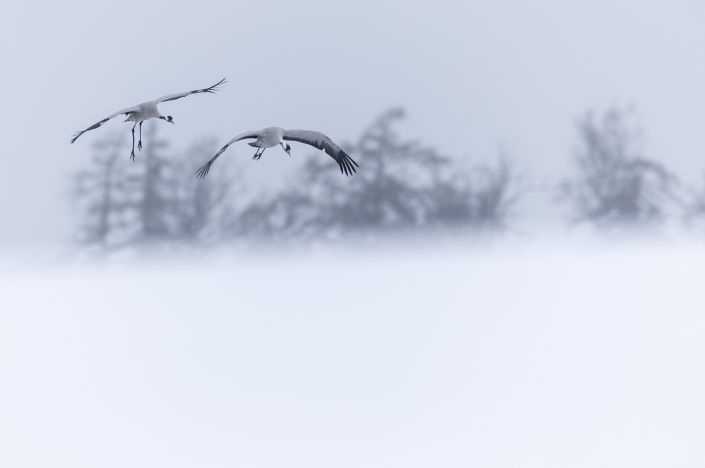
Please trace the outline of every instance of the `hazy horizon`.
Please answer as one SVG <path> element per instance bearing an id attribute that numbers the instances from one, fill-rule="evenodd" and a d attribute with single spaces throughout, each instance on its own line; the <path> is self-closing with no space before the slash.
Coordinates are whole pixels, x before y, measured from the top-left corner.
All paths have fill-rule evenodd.
<path id="1" fill-rule="evenodd" d="M 238 4 L 207 2 L 194 9 L 188 2 L 125 2 L 113 5 L 72 2 L 60 6 L 47 2 L 9 4 L 0 22 L 0 49 L 4 62 L 0 77 L 5 92 L 0 99 L 4 111 L 0 123 L 5 138 L 0 153 L 5 165 L 0 184 L 0 213 L 6 221 L 1 235 L 4 243 L 65 239 L 73 229 L 66 193 L 69 175 L 89 163 L 91 144 L 111 130 L 120 129 L 129 138 L 129 125 L 114 121 L 69 145 L 69 137 L 119 109 L 166 94 L 206 87 L 225 77 L 229 82 L 216 95 L 200 95 L 161 105 L 164 112 L 173 115 L 177 126 L 162 129 L 163 135 L 177 147 L 185 147 L 201 137 L 212 136 L 221 144 L 243 131 L 271 126 L 320 130 L 337 141 L 353 140 L 374 117 L 391 106 L 405 106 L 409 116 L 400 129 L 406 137 L 418 139 L 452 157 L 482 161 L 495 157 L 500 144 L 534 181 L 553 183 L 570 172 L 577 135 L 574 122 L 588 110 L 632 105 L 636 108 L 635 121 L 644 130 L 647 155 L 668 167 L 689 183 L 700 183 L 705 164 L 701 155 L 705 66 L 697 53 L 705 35 L 700 23 L 705 7 L 701 2 L 684 1 L 660 5 L 630 1 L 570 5 L 548 0 L 532 2 L 505 1 L 489 4 L 446 2 L 357 2 L 332 5 L 317 0 L 293 4 L 272 1 Z M 268 164 L 250 165 L 253 180 L 265 180 L 273 173 L 288 173 L 286 163 Z M 248 149 L 234 148 L 228 157 L 249 160 Z"/>

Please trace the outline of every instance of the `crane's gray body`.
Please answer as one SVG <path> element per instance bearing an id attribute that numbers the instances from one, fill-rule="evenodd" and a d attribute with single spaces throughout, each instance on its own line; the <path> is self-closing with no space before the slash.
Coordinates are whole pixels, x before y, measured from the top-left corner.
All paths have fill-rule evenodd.
<path id="1" fill-rule="evenodd" d="M 250 146 L 264 148 L 272 148 L 283 143 L 284 129 L 277 127 L 270 127 L 264 129 L 260 131 L 255 142 L 248 143 Z"/>
<path id="2" fill-rule="evenodd" d="M 130 108 L 134 109 L 128 116 L 124 122 L 139 122 L 148 120 L 154 118 L 159 118 L 163 117 L 159 111 L 157 107 L 157 101 L 149 101 Z"/>

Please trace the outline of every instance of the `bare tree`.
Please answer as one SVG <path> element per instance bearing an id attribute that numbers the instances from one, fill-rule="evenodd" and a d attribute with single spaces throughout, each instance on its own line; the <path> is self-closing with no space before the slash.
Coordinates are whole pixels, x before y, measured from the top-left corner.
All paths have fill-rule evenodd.
<path id="1" fill-rule="evenodd" d="M 177 189 L 179 181 L 177 180 L 172 161 L 163 152 L 168 147 L 168 143 L 156 135 L 156 125 L 146 124 L 147 132 L 145 150 L 140 161 L 141 172 L 133 176 L 133 182 L 140 196 L 136 206 L 139 218 L 140 230 L 138 236 L 139 240 L 146 241 L 163 240 L 171 237 L 174 227 L 173 213 L 176 201 L 174 195 Z"/>
<path id="2" fill-rule="evenodd" d="M 705 230 L 705 183 L 698 189 L 688 186 L 684 203 L 685 211 L 684 220 L 687 227 Z"/>
<path id="3" fill-rule="evenodd" d="M 677 178 L 662 165 L 643 156 L 641 134 L 628 126 L 626 113 L 617 109 L 609 109 L 598 122 L 590 111 L 577 123 L 581 145 L 576 158 L 579 171 L 577 177 L 563 184 L 562 196 L 573 202 L 575 221 L 591 223 L 602 228 L 641 226 L 663 221 L 667 204 L 677 201 L 676 191 L 678 184 Z"/>
<path id="4" fill-rule="evenodd" d="M 198 179 L 194 177 L 195 172 L 201 165 L 203 161 L 209 159 L 217 150 L 215 139 L 209 138 L 200 141 L 191 146 L 183 155 L 174 159 L 174 167 L 178 182 L 175 186 L 177 192 L 171 195 L 174 202 L 176 224 L 174 233 L 175 237 L 189 241 L 197 241 L 210 229 L 210 238 L 217 236 L 215 229 L 219 221 L 217 217 L 222 216 L 227 208 L 227 196 L 232 193 L 233 183 L 237 178 L 229 173 L 226 166 L 207 179 Z"/>
<path id="5" fill-rule="evenodd" d="M 415 141 L 402 141 L 393 125 L 405 117 L 403 109 L 391 109 L 380 116 L 363 133 L 356 144 L 351 146 L 350 151 L 364 166 L 357 177 L 343 181 L 325 176 L 321 160 L 310 158 L 303 175 L 304 185 L 310 191 L 318 188 L 322 193 L 327 204 L 320 222 L 343 229 L 394 228 L 406 228 L 423 224 L 425 220 L 426 192 L 438 183 L 442 166 L 449 165 L 449 159 L 439 156 L 436 151 Z"/>
<path id="6" fill-rule="evenodd" d="M 126 212 L 132 205 L 132 200 L 125 196 L 125 191 L 128 173 L 119 163 L 121 159 L 120 155 L 125 144 L 124 138 L 115 133 L 92 145 L 95 153 L 92 160 L 93 168 L 80 171 L 73 176 L 73 186 L 70 195 L 73 202 L 78 205 L 83 215 L 81 220 L 77 239 L 80 244 L 106 248 L 118 241 L 119 232 L 125 223 L 124 216 Z"/>
<path id="7" fill-rule="evenodd" d="M 157 137 L 155 126 L 147 124 L 147 143 L 135 162 L 118 157 L 124 145 L 124 139 L 112 136 L 98 143 L 92 167 L 75 174 L 72 198 L 80 208 L 82 219 L 78 242 L 85 246 L 98 246 L 104 249 L 114 249 L 142 243 L 185 241 L 191 243 L 200 242 L 208 229 L 213 231 L 218 224 L 216 213 L 225 209 L 226 199 L 230 184 L 225 178 L 225 170 L 206 181 L 199 181 L 194 176 L 194 172 L 203 159 L 215 151 L 214 140 L 204 140 L 192 146 L 187 152 L 167 154 L 167 142 Z"/>
<path id="8" fill-rule="evenodd" d="M 257 237 L 305 237 L 371 231 L 406 230 L 429 226 L 456 225 L 501 227 L 517 195 L 513 189 L 515 178 L 507 162 L 503 160 L 497 169 L 487 166 L 476 167 L 468 171 L 461 170 L 446 157 L 440 155 L 432 148 L 415 141 L 403 141 L 393 126 L 404 117 L 403 109 L 391 109 L 380 116 L 364 131 L 356 144 L 342 145 L 361 165 L 355 177 L 342 178 L 332 168 L 332 161 L 315 154 L 307 159 L 301 173 L 293 187 L 265 201 L 258 201 L 243 210 L 235 221 L 230 224 L 230 232 L 235 235 L 253 235 Z"/>
<path id="9" fill-rule="evenodd" d="M 504 158 L 500 158 L 496 167 L 488 165 L 480 165 L 465 171 L 457 171 L 446 180 L 439 180 L 428 193 L 428 198 L 431 202 L 428 209 L 427 222 L 431 224 L 452 225 L 471 225 L 477 228 L 501 229 L 505 227 L 510 211 L 521 195 L 521 189 L 518 177 L 509 162 Z"/>

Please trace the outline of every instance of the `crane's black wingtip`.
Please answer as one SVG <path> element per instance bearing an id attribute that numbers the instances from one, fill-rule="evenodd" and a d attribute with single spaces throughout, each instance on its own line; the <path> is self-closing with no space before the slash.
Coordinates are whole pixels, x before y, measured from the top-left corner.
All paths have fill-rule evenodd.
<path id="1" fill-rule="evenodd" d="M 349 155 L 345 154 L 340 164 L 341 170 L 347 176 L 352 176 L 356 171 L 355 166 L 360 167 Z"/>
<path id="2" fill-rule="evenodd" d="M 203 166 L 197 171 L 196 170 L 196 175 L 198 179 L 203 179 L 208 174 L 210 167 L 210 163 L 208 163 Z"/>
<path id="3" fill-rule="evenodd" d="M 219 82 L 212 86 L 206 89 L 205 91 L 209 93 L 213 93 L 216 91 L 218 91 L 218 86 L 227 83 L 226 78 L 224 78 Z"/>

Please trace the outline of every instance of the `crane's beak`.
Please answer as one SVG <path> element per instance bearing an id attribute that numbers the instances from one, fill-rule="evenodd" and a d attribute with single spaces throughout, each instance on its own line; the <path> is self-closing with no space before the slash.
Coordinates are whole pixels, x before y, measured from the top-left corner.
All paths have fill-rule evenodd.
<path id="1" fill-rule="evenodd" d="M 290 150 L 291 149 L 287 149 L 285 150 L 290 157 L 291 157 Z"/>

